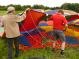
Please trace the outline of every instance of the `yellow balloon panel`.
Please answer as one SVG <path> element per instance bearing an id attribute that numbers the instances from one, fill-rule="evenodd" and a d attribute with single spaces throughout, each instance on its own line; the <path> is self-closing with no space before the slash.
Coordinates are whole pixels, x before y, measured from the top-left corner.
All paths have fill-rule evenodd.
<path id="1" fill-rule="evenodd" d="M 73 30 L 68 28 L 65 33 L 66 36 L 73 36 L 74 34 Z"/>
<path id="2" fill-rule="evenodd" d="M 70 36 L 77 37 L 79 36 L 79 32 L 75 31 L 76 30 L 70 29 L 68 28 L 65 33 L 66 36 Z"/>
<path id="3" fill-rule="evenodd" d="M 75 37 L 79 36 L 79 32 L 75 31 L 74 30 L 74 35 Z"/>
<path id="4" fill-rule="evenodd" d="M 51 31 L 53 30 L 53 26 L 40 26 L 40 28 L 46 31 L 46 32 Z"/>

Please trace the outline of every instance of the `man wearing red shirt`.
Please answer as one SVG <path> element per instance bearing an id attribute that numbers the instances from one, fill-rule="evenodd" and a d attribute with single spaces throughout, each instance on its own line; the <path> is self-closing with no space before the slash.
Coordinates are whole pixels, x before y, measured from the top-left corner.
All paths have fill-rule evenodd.
<path id="1" fill-rule="evenodd" d="M 55 14 L 50 17 L 50 18 L 48 19 L 53 21 L 53 30 L 54 28 L 53 32 L 49 32 L 55 37 L 55 39 L 53 43 L 53 49 L 55 49 L 56 41 L 59 37 L 60 38 L 62 42 L 61 49 L 61 55 L 65 54 L 64 53 L 65 45 L 65 39 L 66 41 L 65 36 L 63 31 L 67 28 L 68 24 L 67 26 L 67 21 L 65 17 L 63 16 L 64 12 L 61 10 L 59 10 L 58 13 Z"/>

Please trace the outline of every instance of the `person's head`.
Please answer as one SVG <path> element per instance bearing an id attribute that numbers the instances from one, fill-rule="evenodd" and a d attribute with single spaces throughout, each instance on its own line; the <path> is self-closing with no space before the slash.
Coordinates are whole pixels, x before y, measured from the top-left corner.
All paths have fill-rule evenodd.
<path id="1" fill-rule="evenodd" d="M 61 8 L 60 10 L 59 8 L 58 13 L 64 14 L 64 12 Z"/>
<path id="2" fill-rule="evenodd" d="M 7 14 L 11 14 L 10 13 L 14 14 L 15 12 L 15 7 L 11 6 L 10 5 L 7 9 Z"/>

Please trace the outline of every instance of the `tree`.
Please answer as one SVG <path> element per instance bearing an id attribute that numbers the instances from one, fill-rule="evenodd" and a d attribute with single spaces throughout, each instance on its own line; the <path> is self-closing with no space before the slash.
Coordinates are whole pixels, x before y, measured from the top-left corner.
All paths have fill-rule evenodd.
<path id="1" fill-rule="evenodd" d="M 29 5 L 24 5 L 23 7 L 22 5 L 22 10 L 24 10 L 28 8 L 33 8 Z"/>
<path id="2" fill-rule="evenodd" d="M 42 5 L 35 5 L 31 8 L 36 9 L 44 9 L 44 6 Z"/>
<path id="3" fill-rule="evenodd" d="M 72 10 L 79 13 L 79 4 L 77 3 L 65 3 L 60 7 L 63 9 Z"/>
<path id="4" fill-rule="evenodd" d="M 0 6 L 0 10 L 6 10 L 8 8 L 5 6 Z"/>

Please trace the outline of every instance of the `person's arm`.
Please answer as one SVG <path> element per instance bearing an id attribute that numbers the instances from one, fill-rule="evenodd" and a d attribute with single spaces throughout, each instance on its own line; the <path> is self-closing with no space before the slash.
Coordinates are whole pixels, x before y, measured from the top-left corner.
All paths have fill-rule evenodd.
<path id="1" fill-rule="evenodd" d="M 65 28 L 64 31 L 66 31 L 68 27 L 68 24 L 65 24 Z"/>
<path id="2" fill-rule="evenodd" d="M 17 16 L 18 21 L 17 19 L 17 22 L 19 22 L 23 21 L 26 17 L 28 15 L 26 15 L 28 11 L 32 10 L 29 8 L 28 8 L 21 14 L 23 15 Z"/>
<path id="3" fill-rule="evenodd" d="M 26 17 L 26 13 L 21 14 L 23 15 L 17 16 L 16 17 L 16 22 L 20 22 L 24 20 Z"/>
<path id="4" fill-rule="evenodd" d="M 63 21 L 64 27 L 64 31 L 66 31 L 68 27 L 67 21 L 65 17 L 63 17 Z"/>

